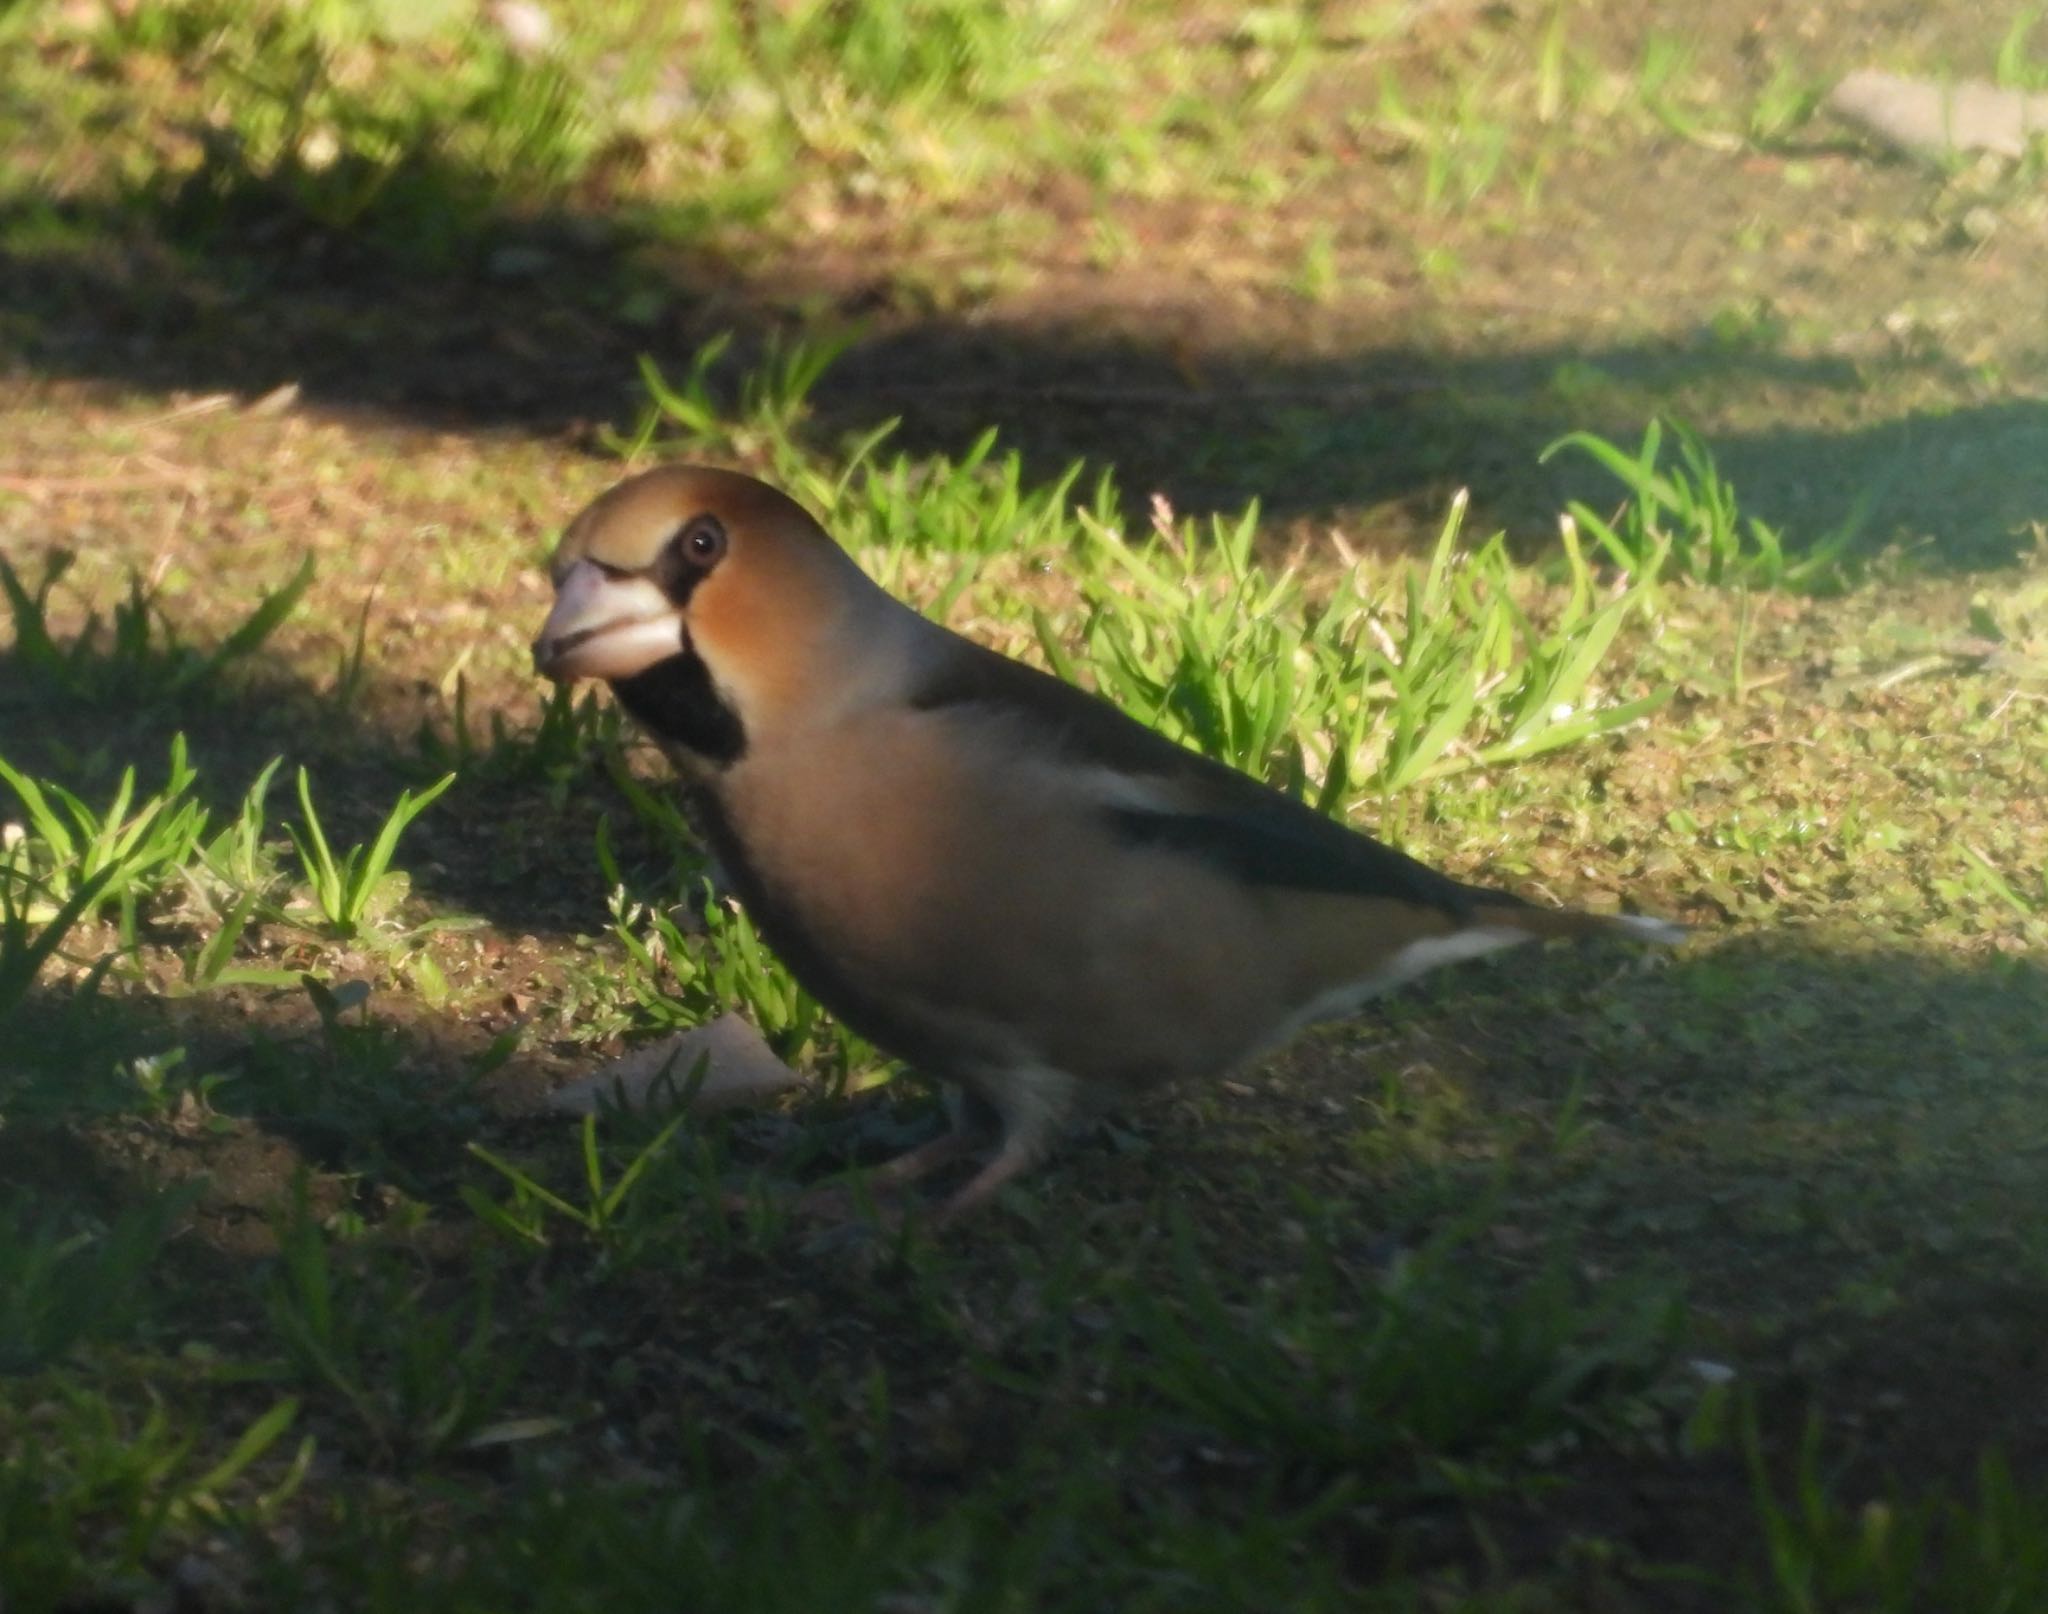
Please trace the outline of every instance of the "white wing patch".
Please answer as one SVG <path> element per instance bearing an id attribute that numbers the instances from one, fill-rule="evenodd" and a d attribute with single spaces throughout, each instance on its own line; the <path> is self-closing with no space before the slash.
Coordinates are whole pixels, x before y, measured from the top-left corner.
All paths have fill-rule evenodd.
<path id="1" fill-rule="evenodd" d="M 1059 762 L 1052 770 L 1086 801 L 1115 809 L 1166 815 L 1188 812 L 1187 803 L 1179 798 L 1167 782 L 1157 777 L 1135 774 L 1103 766 L 1075 766 Z"/>
<path id="2" fill-rule="evenodd" d="M 1505 927 L 1471 927 L 1447 935 L 1416 940 L 1392 956 L 1378 972 L 1328 990 L 1308 1002 L 1264 1040 L 1260 1054 L 1276 1050 L 1312 1024 L 1351 1016 L 1370 1000 L 1406 984 L 1442 966 L 1482 956 L 1536 939 L 1529 932 Z"/>

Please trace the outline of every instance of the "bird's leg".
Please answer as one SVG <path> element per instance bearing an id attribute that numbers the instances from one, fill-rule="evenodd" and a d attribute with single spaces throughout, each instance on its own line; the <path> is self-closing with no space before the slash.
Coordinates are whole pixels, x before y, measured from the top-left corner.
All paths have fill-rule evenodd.
<path id="1" fill-rule="evenodd" d="M 1062 1131 L 1073 1108 L 1075 1082 L 1066 1073 L 1046 1067 L 1025 1064 L 969 1088 L 950 1131 L 875 1168 L 865 1179 L 874 1188 L 893 1189 L 907 1185 L 958 1159 L 986 1137 L 982 1119 L 991 1115 L 1000 1122 L 1000 1144 L 994 1156 L 965 1184 L 946 1199 L 932 1217 L 933 1227 L 942 1227 L 981 1207 L 1007 1184 L 1029 1170 L 1045 1156 Z M 852 1191 L 842 1184 L 830 1184 L 805 1194 L 798 1204 L 809 1215 L 849 1219 L 858 1205 Z"/>
<path id="2" fill-rule="evenodd" d="M 891 1159 L 867 1172 L 866 1179 L 871 1185 L 893 1188 L 913 1183 L 950 1164 L 972 1149 L 981 1138 L 979 1131 L 971 1126 L 956 1125 L 943 1134 Z"/>
<path id="3" fill-rule="evenodd" d="M 1017 1134 L 1007 1138 L 995 1156 L 968 1182 L 947 1199 L 932 1218 L 934 1226 L 945 1226 L 976 1210 L 1010 1182 L 1027 1171 L 1042 1158 L 1045 1151 L 1042 1140 L 1032 1140 Z"/>
<path id="4" fill-rule="evenodd" d="M 946 1167 L 983 1141 L 985 1134 L 969 1113 L 955 1113 L 948 1131 L 869 1170 L 858 1180 L 872 1190 L 887 1192 L 902 1188 Z M 827 1183 L 803 1193 L 797 1207 L 805 1215 L 821 1219 L 849 1219 L 861 1208 L 857 1184 L 843 1181 Z"/>
<path id="5" fill-rule="evenodd" d="M 987 1095 L 1003 1122 L 1002 1142 L 995 1156 L 971 1179 L 946 1200 L 933 1217 L 934 1226 L 945 1226 L 978 1209 L 1009 1183 L 1029 1170 L 1043 1158 L 1063 1129 L 1073 1109 L 1075 1082 L 1066 1072 L 1031 1065 L 1011 1072 Z"/>

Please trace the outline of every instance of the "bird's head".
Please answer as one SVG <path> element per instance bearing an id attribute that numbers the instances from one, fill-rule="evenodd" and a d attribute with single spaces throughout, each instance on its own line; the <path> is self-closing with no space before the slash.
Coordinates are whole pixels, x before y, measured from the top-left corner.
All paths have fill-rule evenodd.
<path id="1" fill-rule="evenodd" d="M 536 669 L 557 682 L 596 677 L 610 682 L 635 713 L 666 739 L 713 753 L 818 696 L 858 653 L 862 621 L 894 606 L 809 514 L 788 495 L 741 473 L 697 466 L 668 466 L 633 476 L 600 496 L 568 525 L 550 565 L 557 600 L 533 646 Z M 700 744 L 689 731 L 708 713 L 732 732 Z"/>

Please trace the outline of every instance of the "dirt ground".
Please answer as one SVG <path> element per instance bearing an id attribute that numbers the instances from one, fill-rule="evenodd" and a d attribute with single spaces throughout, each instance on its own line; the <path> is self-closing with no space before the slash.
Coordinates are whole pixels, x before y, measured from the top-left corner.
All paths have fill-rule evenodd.
<path id="1" fill-rule="evenodd" d="M 1458 488 L 1528 556 L 1544 554 L 1565 501 L 1613 497 L 1590 464 L 1538 454 L 1570 429 L 1632 442 L 1659 411 L 1697 424 L 1750 513 L 1800 539 L 1862 514 L 1871 577 L 1845 600 L 1689 600 L 1665 628 L 1682 693 L 1670 719 L 1499 791 L 1414 806 L 1411 835 L 1443 834 L 1469 874 L 1498 852 L 1547 890 L 1618 889 L 1712 930 L 1712 943 L 1672 968 L 1569 953 L 1423 990 L 1221 1092 L 1167 1096 L 1057 1164 L 999 1234 L 866 1286 L 824 1259 L 703 1239 L 700 1268 L 589 1282 L 531 1343 L 525 1372 L 603 1408 L 587 1444 L 620 1470 L 655 1464 L 688 1424 L 729 1473 L 790 1432 L 754 1367 L 771 1315 L 787 1370 L 855 1406 L 862 1363 L 886 1367 L 897 1403 L 874 1442 L 926 1497 L 1025 1445 L 1038 1407 L 932 1355 L 924 1315 L 950 1307 L 1011 1371 L 1088 1383 L 1030 1300 L 1076 1228 L 1107 1268 L 1143 1270 L 1174 1213 L 1247 1285 L 1299 1252 L 1292 1195 L 1348 1208 L 1343 1255 L 1361 1269 L 1454 1203 L 1497 1197 L 1486 1254 L 1531 1269 L 1552 1229 L 1569 1226 L 1590 1282 L 1650 1263 L 1683 1279 L 1692 1355 L 1738 1365 L 1781 1473 L 1812 1411 L 1845 1497 L 1968 1483 L 1988 1447 L 2037 1483 L 2048 1451 L 2040 1191 L 2048 1185 L 2048 981 L 2032 929 L 1961 916 L 1933 864 L 1813 850 L 1787 826 L 1816 802 L 1904 826 L 1916 849 L 2003 835 L 2005 866 L 2039 875 L 2047 851 L 2037 685 L 2003 709 L 1998 680 L 1964 670 L 1868 690 L 1853 678 L 1964 635 L 1977 596 L 2015 590 L 2048 512 L 2048 204 L 2033 168 L 1927 170 L 1817 118 L 1771 140 L 1743 136 L 1742 115 L 1781 65 L 1985 69 L 2011 21 L 1980 8 L 1871 2 L 1589 11 L 1589 107 L 1623 98 L 1652 36 L 1692 39 L 1673 120 L 1617 111 L 1553 129 L 1516 114 L 1508 168 L 1538 176 L 1435 211 L 1418 202 L 1416 148 L 1352 116 L 1385 70 L 1412 95 L 1483 81 L 1518 108 L 1531 93 L 1532 7 L 1434 7 L 1353 75 L 1323 75 L 1264 139 L 1277 194 L 1115 196 L 1072 174 L 1032 175 L 944 208 L 808 192 L 787 212 L 677 242 L 592 199 L 550 215 L 493 220 L 486 250 L 437 267 L 263 214 L 195 242 L 147 207 L 12 197 L 0 212 L 0 549 L 26 571 L 59 546 L 80 557 L 60 627 L 143 571 L 183 633 L 203 642 L 315 555 L 307 602 L 230 694 L 173 714 L 145 700 L 56 712 L 0 667 L 0 751 L 21 766 L 90 778 L 158 764 L 175 721 L 225 806 L 271 754 L 319 766 L 337 838 L 359 839 L 420 767 L 420 726 L 534 713 L 526 646 L 547 598 L 538 564 L 560 523 L 620 470 L 601 439 L 635 418 L 643 353 L 674 374 L 712 333 L 733 330 L 740 362 L 801 331 L 852 331 L 801 429 L 822 450 L 893 418 L 901 451 L 959 455 L 991 424 L 1039 481 L 1081 457 L 1186 515 L 1260 504 L 1274 554 L 1421 545 Z M 592 776 L 462 791 L 407 838 L 413 903 L 482 922 L 436 945 L 457 1009 L 379 984 L 363 1034 L 391 1040 L 390 1090 L 206 1125 L 114 1114 L 7 1115 L 0 1181 L 82 1206 L 116 1206 L 142 1185 L 204 1182 L 180 1239 L 177 1330 L 231 1356 L 252 1322 L 234 1311 L 302 1169 L 319 1209 L 453 1208 L 472 1139 L 533 1160 L 571 1147 L 532 1100 L 603 1049 L 542 1035 L 477 1082 L 492 1040 L 558 1005 L 606 920 L 588 849 L 613 787 Z M 1511 1589 L 1499 1608 L 1725 1608 L 1724 1592 L 1640 1572 L 1753 1557 L 1752 1482 L 1734 1451 L 1687 1452 L 1666 1421 L 1634 1443 L 1560 1457 L 1551 1488 L 1387 1535 L 1362 1524 L 1342 1537 L 1366 1581 L 1380 1553 Z M 319 1012 L 303 994 L 236 988 L 195 998 L 124 991 L 106 1009 L 105 1050 L 177 1043 L 262 1089 L 318 1045 Z M 872 1155 L 931 1117 L 918 1092 L 824 1105 L 802 1169 Z M 1241 1454 L 1159 1452 L 1191 1506 L 1230 1488 Z M 1704 679 L 1728 673 L 1739 613 L 1755 695 L 1717 707 Z M 778 1162 L 787 1134 L 760 1121 L 726 1140 L 738 1160 Z M 1779 838 L 1673 844 L 1677 812 Z M 462 1253 L 426 1226 L 416 1248 L 439 1282 Z M 38 128 L 52 185 L 70 148 Z"/>

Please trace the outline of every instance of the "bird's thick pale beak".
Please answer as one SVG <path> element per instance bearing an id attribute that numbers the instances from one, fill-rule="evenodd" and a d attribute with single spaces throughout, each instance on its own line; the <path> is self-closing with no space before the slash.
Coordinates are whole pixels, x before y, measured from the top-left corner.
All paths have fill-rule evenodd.
<path id="1" fill-rule="evenodd" d="M 533 647 L 536 670 L 559 683 L 581 678 L 626 679 L 681 651 L 688 641 L 676 605 L 653 583 L 643 578 L 608 575 L 589 559 L 576 562 L 558 584 L 556 601 Z"/>

